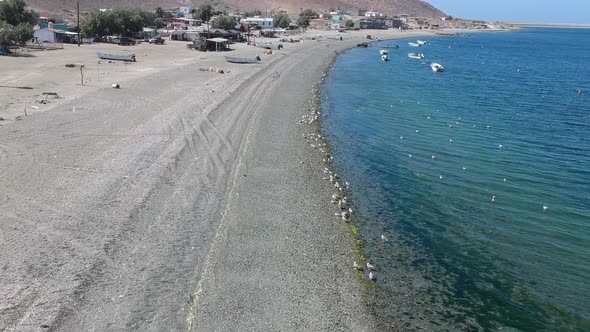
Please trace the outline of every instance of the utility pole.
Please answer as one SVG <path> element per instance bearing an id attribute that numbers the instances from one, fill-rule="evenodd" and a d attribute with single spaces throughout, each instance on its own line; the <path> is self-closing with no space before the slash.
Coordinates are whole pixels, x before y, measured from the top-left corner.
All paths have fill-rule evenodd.
<path id="1" fill-rule="evenodd" d="M 78 40 L 78 47 L 80 47 L 81 41 L 81 34 L 80 23 L 80 11 L 79 0 L 77 0 L 77 30 L 78 36 L 77 34 Z"/>

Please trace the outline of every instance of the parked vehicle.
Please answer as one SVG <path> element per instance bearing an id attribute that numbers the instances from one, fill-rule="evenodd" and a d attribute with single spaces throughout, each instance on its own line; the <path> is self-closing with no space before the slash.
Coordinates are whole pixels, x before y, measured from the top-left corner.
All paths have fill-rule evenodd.
<path id="1" fill-rule="evenodd" d="M 118 41 L 118 45 L 125 45 L 123 46 L 130 45 L 134 45 L 136 44 L 135 40 L 132 39 L 128 37 L 120 37 Z"/>
<path id="2" fill-rule="evenodd" d="M 149 44 L 163 45 L 165 41 L 161 36 L 154 36 L 148 40 Z"/>

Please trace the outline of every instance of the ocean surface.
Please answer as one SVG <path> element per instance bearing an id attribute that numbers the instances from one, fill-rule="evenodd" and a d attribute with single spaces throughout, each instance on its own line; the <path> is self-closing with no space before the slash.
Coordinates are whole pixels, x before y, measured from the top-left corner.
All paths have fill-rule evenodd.
<path id="1" fill-rule="evenodd" d="M 430 44 L 420 48 L 408 47 L 408 40 L 378 41 L 368 48 L 351 49 L 338 58 L 322 89 L 323 130 L 334 150 L 333 167 L 340 176 L 350 183 L 350 194 L 354 204 L 355 220 L 361 231 L 366 256 L 378 268 L 376 287 L 369 290 L 370 305 L 386 329 L 445 331 L 590 331 L 590 29 L 535 29 L 504 33 L 473 33 L 458 37 L 427 37 Z M 379 48 L 396 44 L 400 49 L 390 49 L 390 62 L 381 62 Z M 434 61 L 444 64 L 446 72 L 433 73 L 429 64 Z M 409 52 L 425 53 L 425 61 L 407 58 Z"/>

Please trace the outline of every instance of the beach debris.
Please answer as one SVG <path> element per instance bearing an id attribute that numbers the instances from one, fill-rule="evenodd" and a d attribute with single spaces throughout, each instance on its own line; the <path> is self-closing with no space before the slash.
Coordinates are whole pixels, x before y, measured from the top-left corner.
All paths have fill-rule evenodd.
<path id="1" fill-rule="evenodd" d="M 220 74 L 224 74 L 225 73 L 223 69 L 213 67 L 210 67 L 206 68 L 199 68 L 200 71 L 204 71 L 215 72 Z"/>
<path id="2" fill-rule="evenodd" d="M 383 234 L 381 234 L 381 239 L 383 242 L 387 242 L 388 241 L 387 237 Z"/>
<path id="3" fill-rule="evenodd" d="M 342 212 L 341 213 L 341 219 L 344 221 L 349 221 L 350 219 L 350 214 L 349 216 L 348 212 L 344 211 Z"/>
<path id="4" fill-rule="evenodd" d="M 353 269 L 357 271 L 362 271 L 363 269 L 363 267 L 356 262 L 358 261 L 354 261 L 353 264 Z"/>
<path id="5" fill-rule="evenodd" d="M 548 208 L 549 210 L 548 206 L 544 205 L 543 206 L 543 211 L 544 213 L 548 212 Z"/>
<path id="6" fill-rule="evenodd" d="M 372 281 L 376 281 L 376 277 L 374 273 L 372 272 L 374 271 L 370 271 L 369 274 L 369 279 Z"/>
<path id="7" fill-rule="evenodd" d="M 366 266 L 368 270 L 372 270 L 372 271 L 376 270 L 375 266 L 368 261 L 367 260 Z"/>
<path id="8" fill-rule="evenodd" d="M 117 83 L 113 83 L 115 84 L 112 84 L 112 88 L 117 89 L 121 88 L 119 87 L 121 86 Z"/>
<path id="9" fill-rule="evenodd" d="M 491 201 L 493 203 L 497 202 L 496 201 L 496 197 L 497 196 L 493 195 Z"/>
<path id="10" fill-rule="evenodd" d="M 37 106 L 31 105 L 30 107 L 34 109 L 39 109 L 39 107 Z"/>
<path id="11" fill-rule="evenodd" d="M 73 68 L 77 66 L 74 64 L 65 64 L 65 67 L 69 68 Z"/>

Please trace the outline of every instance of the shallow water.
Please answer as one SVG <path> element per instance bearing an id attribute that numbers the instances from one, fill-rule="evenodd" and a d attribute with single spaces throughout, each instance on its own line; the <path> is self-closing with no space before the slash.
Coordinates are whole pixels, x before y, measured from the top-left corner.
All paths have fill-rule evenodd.
<path id="1" fill-rule="evenodd" d="M 480 33 L 454 38 L 429 38 L 431 44 L 419 49 L 409 47 L 406 40 L 377 42 L 367 49 L 352 49 L 339 57 L 323 88 L 322 104 L 325 114 L 323 129 L 334 149 L 334 167 L 350 184 L 357 211 L 356 218 L 365 239 L 367 256 L 379 266 L 373 306 L 388 327 L 404 328 L 493 330 L 512 328 L 525 331 L 551 330 L 572 331 L 590 330 L 590 162 L 590 30 L 560 29 L 528 29 L 510 33 Z M 379 47 L 396 43 L 401 49 L 390 49 L 390 62 L 380 62 Z M 432 73 L 429 63 L 441 62 L 446 68 L 445 73 Z M 425 61 L 406 58 L 408 53 L 418 51 L 426 55 Z M 388 241 L 381 241 L 381 234 L 387 235 Z"/>

